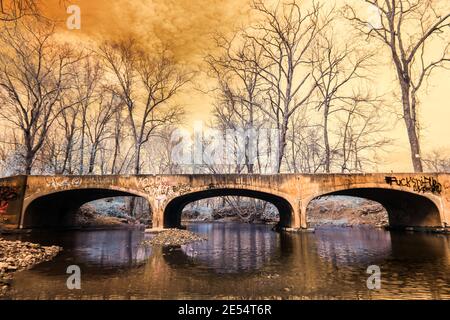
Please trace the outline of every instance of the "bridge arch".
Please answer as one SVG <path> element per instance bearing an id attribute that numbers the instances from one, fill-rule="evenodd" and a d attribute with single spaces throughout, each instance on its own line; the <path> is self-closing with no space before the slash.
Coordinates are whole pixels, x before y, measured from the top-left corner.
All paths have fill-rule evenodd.
<path id="1" fill-rule="evenodd" d="M 428 196 L 403 190 L 377 187 L 362 187 L 360 188 L 354 188 L 342 189 L 315 196 L 310 199 L 306 203 L 305 212 L 310 203 L 315 199 L 325 196 L 342 195 L 368 199 L 380 203 L 386 210 L 388 214 L 389 226 L 393 228 L 401 228 L 413 226 L 416 227 L 441 227 L 443 222 L 439 206 L 435 201 Z"/>
<path id="2" fill-rule="evenodd" d="M 294 208 L 287 198 L 285 197 L 264 191 L 259 191 L 250 189 L 234 188 L 216 188 L 212 189 L 201 190 L 188 193 L 175 197 L 168 201 L 163 210 L 163 228 L 176 228 L 181 227 L 181 215 L 184 207 L 189 203 L 204 199 L 223 196 L 239 196 L 263 200 L 269 202 L 275 206 L 278 210 L 280 219 L 277 227 L 291 227 L 294 217 Z"/>
<path id="3" fill-rule="evenodd" d="M 145 194 L 133 191 L 127 191 L 111 188 L 85 187 L 87 188 L 78 188 L 63 190 L 59 190 L 36 195 L 29 199 L 25 199 L 22 211 L 21 224 L 21 228 L 51 228 L 63 226 L 64 219 L 73 214 L 84 204 L 89 202 L 106 198 L 127 196 L 144 198 L 148 202 L 150 210 L 152 210 L 151 203 L 147 198 Z"/>

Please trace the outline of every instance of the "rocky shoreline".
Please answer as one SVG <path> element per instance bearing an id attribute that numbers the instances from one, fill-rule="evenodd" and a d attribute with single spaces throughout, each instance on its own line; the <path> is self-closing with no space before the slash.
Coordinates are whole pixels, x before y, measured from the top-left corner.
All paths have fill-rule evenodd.
<path id="1" fill-rule="evenodd" d="M 0 297 L 6 295 L 10 285 L 14 273 L 22 270 L 29 269 L 39 263 L 53 259 L 63 248 L 56 246 L 42 246 L 38 244 L 28 242 L 16 241 L 11 241 L 0 239 Z"/>
<path id="2" fill-rule="evenodd" d="M 116 227 L 130 225 L 130 221 L 126 219 L 112 216 L 103 215 L 97 212 L 94 207 L 86 205 L 79 209 L 79 210 L 75 216 L 73 216 L 73 220 L 68 222 L 68 225 L 81 228 Z"/>
<path id="3" fill-rule="evenodd" d="M 389 224 L 387 211 L 382 205 L 376 202 L 364 199 L 354 199 L 344 196 L 335 196 L 333 197 L 324 197 L 313 201 L 308 208 L 308 222 L 311 227 L 316 228 L 323 226 L 351 227 L 362 226 L 380 228 L 386 228 Z"/>

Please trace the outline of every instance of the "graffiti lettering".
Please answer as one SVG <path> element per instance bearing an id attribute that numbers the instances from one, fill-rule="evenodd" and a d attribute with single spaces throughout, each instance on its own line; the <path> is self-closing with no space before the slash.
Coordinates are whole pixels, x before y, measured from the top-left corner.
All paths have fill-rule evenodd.
<path id="1" fill-rule="evenodd" d="M 437 194 L 441 194 L 442 190 L 442 186 L 437 180 L 432 177 L 427 177 L 423 176 L 419 178 L 413 177 L 400 178 L 390 176 L 386 176 L 385 179 L 386 183 L 392 186 L 394 184 L 401 187 L 405 187 L 412 188 L 416 192 L 423 192 L 421 193 L 429 192 Z"/>
<path id="2" fill-rule="evenodd" d="M 0 215 L 5 215 L 7 211 L 8 205 L 9 207 L 9 202 L 17 199 L 18 195 L 17 191 L 15 188 L 4 186 L 0 186 Z"/>
<path id="3" fill-rule="evenodd" d="M 80 181 L 79 185 L 83 184 L 84 185 L 88 186 L 103 185 L 115 185 L 118 183 L 117 182 L 114 178 L 106 176 L 85 176 L 81 181 L 81 178 L 73 178 L 75 179 L 79 179 Z"/>
<path id="4" fill-rule="evenodd" d="M 56 190 L 58 189 L 62 189 L 70 187 L 77 187 L 81 185 L 82 181 L 82 179 L 78 177 L 74 178 L 67 178 L 54 177 L 50 178 L 46 178 L 46 183 L 47 187 L 50 187 Z"/>
<path id="5" fill-rule="evenodd" d="M 179 195 L 190 191 L 190 186 L 186 184 L 179 184 L 173 185 L 169 184 L 164 181 L 159 177 L 155 179 L 138 177 L 140 178 L 136 178 L 136 182 L 135 184 L 137 188 L 142 190 L 146 193 L 156 198 L 163 199 Z"/>

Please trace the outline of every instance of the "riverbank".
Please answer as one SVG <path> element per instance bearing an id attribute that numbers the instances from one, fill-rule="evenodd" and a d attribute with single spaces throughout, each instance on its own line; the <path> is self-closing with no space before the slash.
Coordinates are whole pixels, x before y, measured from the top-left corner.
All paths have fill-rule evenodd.
<path id="1" fill-rule="evenodd" d="M 239 213 L 236 212 L 237 209 L 232 207 L 227 206 L 225 207 L 217 208 L 206 210 L 203 208 L 187 209 L 183 210 L 182 218 L 182 222 L 238 222 L 262 224 L 276 224 L 279 220 L 277 211 L 268 210 L 265 212 L 260 208 L 256 208 L 252 206 L 239 206 Z"/>
<path id="2" fill-rule="evenodd" d="M 0 239 L 0 297 L 6 295 L 11 281 L 15 273 L 22 270 L 29 269 L 42 262 L 52 260 L 63 248 L 56 246 L 42 246 L 38 244 L 28 242 L 16 241 L 11 241 Z"/>
<path id="3" fill-rule="evenodd" d="M 379 228 L 386 228 L 389 224 L 387 210 L 380 204 L 370 200 L 359 198 L 355 198 L 344 196 L 333 196 L 329 197 L 322 197 L 311 202 L 307 209 L 308 226 L 315 228 L 323 226 L 353 227 L 358 226 L 365 226 Z"/>
<path id="4" fill-rule="evenodd" d="M 86 205 L 79 209 L 77 213 L 73 218 L 73 220 L 67 223 L 70 227 L 84 229 L 111 229 L 123 227 L 130 227 L 139 226 L 135 222 L 128 219 L 114 216 L 105 215 L 98 212 L 95 207 Z"/>
<path id="5" fill-rule="evenodd" d="M 309 227 L 316 228 L 324 226 L 348 227 L 367 226 L 377 228 L 383 228 L 388 226 L 388 214 L 384 207 L 380 204 L 370 200 L 345 196 L 332 196 L 328 197 L 323 197 L 312 201 L 307 209 L 307 219 Z M 276 224 L 279 220 L 278 213 L 273 214 L 271 211 L 268 215 L 262 212 L 255 213 L 254 207 L 240 207 L 240 214 L 245 217 L 253 217 L 249 220 L 244 220 L 240 215 L 236 214 L 235 208 L 225 207 L 224 208 L 212 209 L 209 214 L 205 214 L 204 210 L 183 210 L 182 222 L 242 222 L 262 224 Z"/>

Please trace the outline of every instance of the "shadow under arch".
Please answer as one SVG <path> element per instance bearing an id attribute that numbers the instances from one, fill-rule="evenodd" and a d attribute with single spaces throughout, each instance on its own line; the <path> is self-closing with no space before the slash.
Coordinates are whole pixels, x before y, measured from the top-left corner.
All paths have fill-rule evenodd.
<path id="1" fill-rule="evenodd" d="M 181 227 L 181 216 L 183 208 L 188 204 L 192 202 L 213 197 L 228 196 L 239 196 L 258 199 L 272 203 L 277 208 L 279 215 L 279 221 L 277 225 L 277 228 L 290 227 L 293 216 L 293 209 L 289 201 L 282 197 L 265 192 L 246 189 L 240 189 L 224 188 L 222 189 L 210 189 L 186 194 L 175 198 L 169 201 L 164 210 L 163 217 L 164 215 L 164 228 L 177 228 Z"/>
<path id="2" fill-rule="evenodd" d="M 50 228 L 65 227 L 64 223 L 69 215 L 74 215 L 81 206 L 89 202 L 106 198 L 128 196 L 145 198 L 141 195 L 130 192 L 112 189 L 92 188 L 86 188 L 82 189 L 75 189 L 59 191 L 43 195 L 32 200 L 24 210 L 22 224 L 22 228 Z M 151 213 L 151 204 L 148 202 Z"/>
<path id="3" fill-rule="evenodd" d="M 398 190 L 381 188 L 354 188 L 348 189 L 340 190 L 320 195 L 311 200 L 308 205 L 315 199 L 325 196 L 342 195 L 363 198 L 378 202 L 385 208 L 388 214 L 389 224 L 390 228 L 419 227 L 441 227 L 442 223 L 439 210 L 437 206 L 432 200 L 425 196 L 410 192 Z"/>

